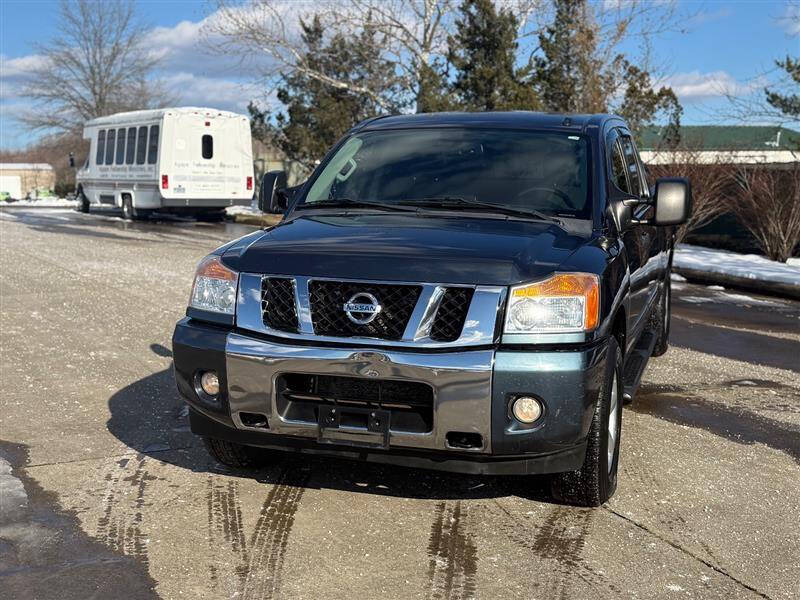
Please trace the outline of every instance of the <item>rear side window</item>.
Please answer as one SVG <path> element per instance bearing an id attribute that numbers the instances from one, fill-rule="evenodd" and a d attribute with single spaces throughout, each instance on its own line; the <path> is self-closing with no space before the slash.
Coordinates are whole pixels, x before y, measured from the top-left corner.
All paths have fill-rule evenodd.
<path id="1" fill-rule="evenodd" d="M 143 126 L 138 128 L 138 137 L 136 149 L 136 164 L 141 165 L 145 163 L 146 154 L 147 150 L 147 127 Z"/>
<path id="2" fill-rule="evenodd" d="M 626 167 L 619 143 L 614 143 L 612 149 L 611 162 L 613 182 L 617 188 L 626 193 L 630 194 L 630 187 L 626 175 Z"/>
<path id="3" fill-rule="evenodd" d="M 148 149 L 148 158 L 147 160 L 148 164 L 155 164 L 157 160 L 158 151 L 159 125 L 154 125 L 150 127 Z"/>
<path id="4" fill-rule="evenodd" d="M 211 159 L 213 156 L 213 137 L 207 134 L 202 136 L 202 157 L 205 159 Z"/>
<path id="5" fill-rule="evenodd" d="M 105 144 L 105 138 L 106 134 L 105 130 L 99 130 L 98 133 L 97 142 L 96 157 L 95 164 L 99 165 L 103 164 L 104 160 Z"/>
<path id="6" fill-rule="evenodd" d="M 134 163 L 134 159 L 136 142 L 136 127 L 132 127 L 127 130 L 127 140 L 126 157 L 125 164 L 130 165 Z"/>
<path id="7" fill-rule="evenodd" d="M 105 165 L 111 165 L 113 162 L 115 146 L 116 134 L 116 130 L 108 130 L 106 143 L 105 154 Z"/>
<path id="8" fill-rule="evenodd" d="M 624 154 L 626 166 L 633 195 L 641 196 L 641 177 L 638 164 L 636 157 L 632 139 L 626 135 L 620 138 Z"/>
<path id="9" fill-rule="evenodd" d="M 125 147 L 125 129 L 122 128 L 117 131 L 116 163 L 116 164 L 120 165 L 124 163 Z"/>

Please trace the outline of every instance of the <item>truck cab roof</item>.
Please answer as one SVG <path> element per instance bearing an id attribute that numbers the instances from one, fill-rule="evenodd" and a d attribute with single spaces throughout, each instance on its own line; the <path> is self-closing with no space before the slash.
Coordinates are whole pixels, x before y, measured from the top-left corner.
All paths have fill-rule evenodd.
<path id="1" fill-rule="evenodd" d="M 591 127 L 600 129 L 607 123 L 613 121 L 620 125 L 624 125 L 624 121 L 621 117 L 611 114 L 587 114 L 551 113 L 528 111 L 500 111 L 496 112 L 448 112 L 401 115 L 384 115 L 365 120 L 355 126 L 350 132 L 391 129 L 437 127 L 474 127 L 571 131 L 581 134 Z"/>

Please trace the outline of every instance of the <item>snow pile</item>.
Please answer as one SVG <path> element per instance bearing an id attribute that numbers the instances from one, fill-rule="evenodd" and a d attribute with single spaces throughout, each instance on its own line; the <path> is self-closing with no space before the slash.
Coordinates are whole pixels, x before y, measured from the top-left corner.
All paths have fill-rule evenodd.
<path id="1" fill-rule="evenodd" d="M 8 206 L 13 207 L 28 207 L 51 208 L 73 208 L 77 206 L 77 201 L 64 198 L 48 197 L 49 198 L 33 199 L 24 199 L 11 202 L 5 201 L 0 201 L 0 206 L 4 207 Z"/>
<path id="2" fill-rule="evenodd" d="M 679 244 L 676 248 L 673 263 L 674 268 L 680 271 L 715 274 L 731 278 L 747 279 L 754 282 L 777 283 L 800 287 L 800 259 L 794 258 L 786 264 L 770 260 L 762 256 L 747 254 L 742 254 L 721 250 L 707 248 L 685 244 Z"/>
<path id="3" fill-rule="evenodd" d="M 231 216 L 236 215 L 241 215 L 243 214 L 248 215 L 261 216 L 262 212 L 257 208 L 250 206 L 235 206 L 227 207 L 226 210 L 227 215 Z"/>

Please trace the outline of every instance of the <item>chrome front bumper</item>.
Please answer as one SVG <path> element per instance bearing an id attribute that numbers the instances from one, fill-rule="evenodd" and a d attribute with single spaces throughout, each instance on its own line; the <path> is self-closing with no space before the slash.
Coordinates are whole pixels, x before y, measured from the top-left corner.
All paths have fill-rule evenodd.
<path id="1" fill-rule="evenodd" d="M 173 338 L 174 371 L 178 389 L 190 405 L 192 430 L 197 434 L 255 446 L 343 456 L 356 459 L 471 473 L 545 473 L 577 469 L 583 461 L 587 433 L 593 416 L 607 360 L 606 342 L 570 349 L 517 349 L 497 347 L 451 351 L 415 351 L 363 346 L 303 345 L 261 337 L 185 317 L 177 324 Z M 381 447 L 363 448 L 349 438 L 322 440 L 318 422 L 285 420 L 277 408 L 277 381 L 285 374 L 330 375 L 363 379 L 424 383 L 432 388 L 432 427 L 426 434 L 390 430 Z M 534 395 L 544 403 L 544 416 L 527 427 L 512 418 L 508 405 L 518 395 Z M 211 402 L 198 393 L 197 378 L 206 369 L 220 374 L 220 397 Z M 448 442 L 447 432 L 480 434 L 481 446 L 473 448 L 452 447 Z M 268 426 L 250 427 L 242 421 L 242 412 L 267 416 Z"/>
<path id="2" fill-rule="evenodd" d="M 370 349 L 298 346 L 279 344 L 232 333 L 227 336 L 226 362 L 231 420 L 238 429 L 259 431 L 265 435 L 274 434 L 318 438 L 318 426 L 314 423 L 285 420 L 276 408 L 276 379 L 282 373 L 295 373 L 348 376 L 352 377 L 425 383 L 433 388 L 433 430 L 428 433 L 416 433 L 389 431 L 390 446 L 437 450 L 465 450 L 449 447 L 446 438 L 447 432 L 454 431 L 480 434 L 484 446 L 470 451 L 482 453 L 491 453 L 491 403 L 494 350 L 487 350 L 441 353 L 417 353 Z M 267 414 L 270 429 L 247 427 L 239 416 L 242 412 Z"/>

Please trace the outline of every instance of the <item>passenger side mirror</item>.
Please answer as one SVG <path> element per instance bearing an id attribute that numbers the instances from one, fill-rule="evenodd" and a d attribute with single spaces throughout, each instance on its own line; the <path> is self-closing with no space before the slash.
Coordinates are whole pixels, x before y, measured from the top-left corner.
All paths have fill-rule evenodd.
<path id="1" fill-rule="evenodd" d="M 285 171 L 270 171 L 263 175 L 259 191 L 258 206 L 261 211 L 276 214 L 282 213 L 288 208 L 287 177 Z"/>
<path id="2" fill-rule="evenodd" d="M 656 181 L 654 199 L 655 212 L 652 224 L 659 226 L 679 225 L 685 222 L 691 216 L 692 208 L 692 196 L 690 182 L 685 178 L 661 178 Z"/>

